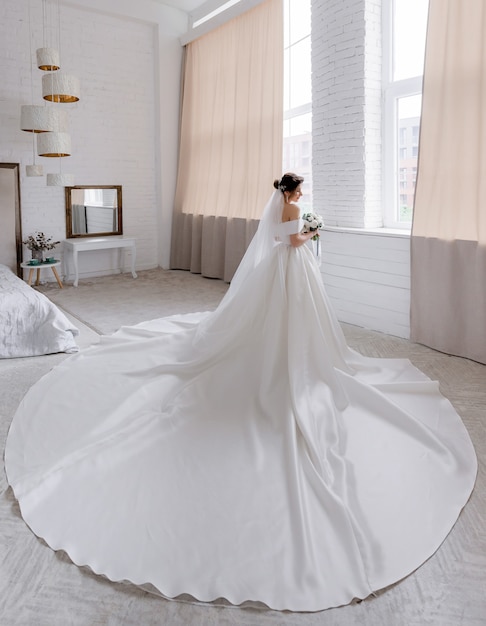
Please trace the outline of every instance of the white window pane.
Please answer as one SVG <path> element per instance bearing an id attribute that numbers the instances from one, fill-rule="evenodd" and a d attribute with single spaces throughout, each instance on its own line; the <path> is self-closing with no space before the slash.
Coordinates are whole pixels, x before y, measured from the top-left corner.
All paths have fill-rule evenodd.
<path id="1" fill-rule="evenodd" d="M 383 0 L 384 19 L 383 58 L 392 60 L 393 70 L 389 79 L 384 81 L 384 90 L 383 94 L 384 110 L 383 161 L 385 165 L 383 182 L 385 195 L 384 226 L 409 228 L 411 223 L 415 188 L 421 108 L 421 96 L 417 95 L 421 89 L 421 78 L 423 74 L 425 45 L 429 0 Z"/>
<path id="2" fill-rule="evenodd" d="M 420 119 L 421 111 L 421 102 L 422 98 L 421 94 L 415 94 L 415 95 L 404 97 L 398 99 L 398 120 L 409 118 L 418 118 L 415 123 L 407 126 L 408 132 L 404 135 L 409 135 L 409 139 L 412 140 L 414 132 L 413 129 L 416 128 L 417 138 L 418 140 L 418 129 L 419 125 L 418 120 Z"/>
<path id="3" fill-rule="evenodd" d="M 290 49 L 290 74 L 289 79 L 290 101 L 290 108 L 294 108 L 311 102 L 312 98 L 311 71 L 311 60 L 310 37 L 307 38 L 294 45 Z"/>
<path id="4" fill-rule="evenodd" d="M 306 114 L 294 117 L 284 122 L 283 171 L 290 171 L 295 172 L 304 177 L 304 183 L 302 187 L 303 195 L 299 203 L 299 207 L 309 210 L 312 208 L 312 117 L 310 112 Z"/>
<path id="5" fill-rule="evenodd" d="M 411 223 L 415 188 L 418 148 L 418 133 L 421 110 L 421 94 L 398 99 L 397 133 L 398 161 L 398 187 L 399 199 L 398 222 Z"/>
<path id="6" fill-rule="evenodd" d="M 284 138 L 289 137 L 290 137 L 290 120 L 284 120 L 283 134 Z"/>
<path id="7" fill-rule="evenodd" d="M 290 50 L 284 50 L 284 111 L 289 110 L 291 106 L 290 87 Z"/>
<path id="8" fill-rule="evenodd" d="M 399 80 L 422 75 L 423 71 L 428 5 L 428 0 L 394 0 L 394 31 L 393 35 L 394 47 L 394 64 L 393 80 Z"/>
<path id="9" fill-rule="evenodd" d="M 310 0 L 287 0 L 289 4 L 289 35 L 290 39 L 289 43 L 292 44 L 309 35 L 311 31 L 311 4 Z"/>
<path id="10" fill-rule="evenodd" d="M 311 52 L 310 43 L 311 21 L 311 0 L 284 0 L 284 111 L 294 116 L 284 120 L 283 131 L 283 171 L 293 171 L 305 178 L 302 188 L 303 196 L 299 202 L 301 209 L 312 209 L 312 120 L 311 113 L 297 115 L 291 110 L 304 105 L 310 105 L 303 110 L 309 110 L 312 98 L 311 81 Z"/>
<path id="11" fill-rule="evenodd" d="M 289 120 L 290 124 L 290 136 L 304 135 L 311 138 L 312 132 L 312 116 L 310 112 L 303 115 L 295 116 Z"/>

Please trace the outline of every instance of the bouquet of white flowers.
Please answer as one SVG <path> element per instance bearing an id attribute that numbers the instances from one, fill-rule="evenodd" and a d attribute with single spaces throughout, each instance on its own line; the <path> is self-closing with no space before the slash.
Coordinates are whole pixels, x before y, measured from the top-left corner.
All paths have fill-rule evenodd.
<path id="1" fill-rule="evenodd" d="M 310 212 L 306 212 L 308 213 L 303 214 L 301 219 L 304 221 L 304 225 L 302 233 L 314 232 L 323 227 L 324 224 L 323 219 L 320 215 Z M 311 238 L 313 240 L 318 240 L 319 236 L 318 233 Z"/>
<path id="2" fill-rule="evenodd" d="M 29 250 L 34 251 L 34 250 L 39 251 L 50 250 L 60 243 L 60 241 L 52 242 L 53 237 L 48 237 L 42 232 L 36 231 L 36 232 L 28 236 L 28 238 L 21 243 L 24 243 Z"/>

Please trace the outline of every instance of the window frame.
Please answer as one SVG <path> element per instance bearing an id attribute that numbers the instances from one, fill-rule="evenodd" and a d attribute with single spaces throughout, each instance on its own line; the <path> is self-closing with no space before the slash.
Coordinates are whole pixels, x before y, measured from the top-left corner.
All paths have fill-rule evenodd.
<path id="1" fill-rule="evenodd" d="M 422 95 L 423 75 L 393 81 L 394 47 L 394 0 L 382 0 L 382 133 L 382 178 L 383 182 L 382 189 L 383 215 L 384 227 L 403 230 L 411 230 L 411 222 L 399 221 L 400 175 L 400 168 L 398 154 L 399 129 L 398 124 L 398 102 L 400 98 L 418 95 Z"/>
<path id="2" fill-rule="evenodd" d="M 312 176 L 312 122 L 309 135 L 301 145 L 309 143 L 306 147 L 306 155 L 300 154 L 300 167 L 297 158 L 291 159 L 286 164 L 287 146 L 292 147 L 292 141 L 286 142 L 287 137 L 285 130 L 286 123 L 291 124 L 292 120 L 305 115 L 310 115 L 312 121 L 312 86 L 311 87 L 310 100 L 292 107 L 287 108 L 291 103 L 290 93 L 284 92 L 284 109 L 283 113 L 284 125 L 282 129 L 283 139 L 282 169 L 294 171 L 299 174 L 304 175 L 303 191 L 304 195 L 300 203 L 301 208 L 312 209 L 312 189 L 313 185 Z M 311 42 L 312 20 L 309 25 L 309 32 L 292 41 L 290 31 L 286 34 L 288 41 L 284 35 L 284 47 L 283 52 L 288 58 L 283 64 L 288 73 L 284 80 L 290 91 L 292 83 L 292 51 L 297 45 L 307 39 Z M 291 4 L 298 6 L 300 0 L 287 0 L 284 4 L 284 28 L 290 27 L 290 15 L 292 11 Z M 310 68 L 312 62 L 310 53 L 308 61 Z M 308 162 L 307 169 L 304 163 L 304 158 Z M 306 0 L 309 4 L 309 10 L 311 7 L 311 0 Z M 298 136 L 291 133 L 288 137 Z M 289 95 L 289 103 L 285 100 Z"/>

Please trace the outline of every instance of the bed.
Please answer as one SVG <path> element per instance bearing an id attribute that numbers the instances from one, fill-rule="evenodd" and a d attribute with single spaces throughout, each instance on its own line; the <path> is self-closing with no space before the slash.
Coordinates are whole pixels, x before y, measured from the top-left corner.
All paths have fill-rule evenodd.
<path id="1" fill-rule="evenodd" d="M 9 358 L 35 356 L 62 352 L 71 353 L 79 350 L 74 337 L 79 334 L 79 330 L 73 325 L 59 308 L 41 293 L 27 285 L 24 281 L 15 275 L 9 267 L 0 264 L 0 358 Z"/>

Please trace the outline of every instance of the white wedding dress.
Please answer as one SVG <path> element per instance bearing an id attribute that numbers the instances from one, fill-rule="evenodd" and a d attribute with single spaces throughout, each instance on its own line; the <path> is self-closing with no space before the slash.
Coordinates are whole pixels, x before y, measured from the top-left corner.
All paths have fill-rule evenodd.
<path id="1" fill-rule="evenodd" d="M 28 392 L 15 416 L 9 432 L 5 456 L 7 474 L 27 525 L 52 548 L 65 550 L 75 564 L 87 566 L 110 579 L 148 586 L 168 598 L 188 594 L 200 602 L 223 598 L 235 605 L 251 600 L 277 610 L 316 611 L 362 598 L 408 575 L 436 551 L 453 526 L 475 483 L 476 455 L 461 419 L 433 382 L 406 360 L 366 358 L 348 348 L 323 288 L 319 268 L 310 248 L 289 246 L 289 235 L 302 229 L 300 220 L 275 226 L 276 245 L 254 263 L 244 281 L 239 276 L 215 312 L 174 316 L 124 328 L 92 347 L 66 359 Z"/>

